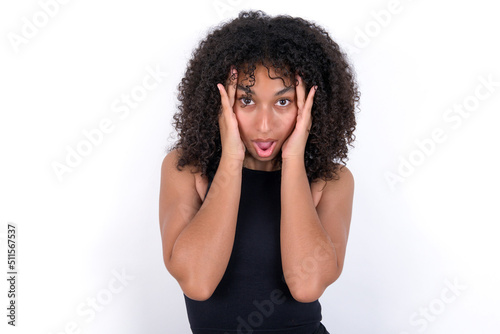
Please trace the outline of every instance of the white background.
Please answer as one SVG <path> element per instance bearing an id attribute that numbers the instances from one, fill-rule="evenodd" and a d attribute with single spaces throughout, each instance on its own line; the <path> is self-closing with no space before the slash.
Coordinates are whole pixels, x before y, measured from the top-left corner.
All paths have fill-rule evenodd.
<path id="1" fill-rule="evenodd" d="M 176 88 L 193 49 L 210 28 L 246 9 L 261 9 L 270 14 L 288 14 L 312 20 L 325 27 L 348 54 L 355 68 L 362 95 L 354 148 L 347 165 L 355 176 L 355 200 L 343 275 L 321 296 L 324 323 L 331 333 L 499 333 L 500 325 L 499 213 L 498 134 L 500 95 L 500 57 L 498 12 L 490 0 L 462 1 L 401 0 L 395 8 L 390 1 L 213 1 L 69 1 L 52 8 L 52 16 L 44 15 L 41 4 L 52 1 L 24 0 L 0 4 L 1 39 L 0 46 L 0 137 L 1 157 L 0 172 L 1 326 L 11 333 L 190 333 L 182 292 L 163 265 L 158 215 L 160 168 L 166 147 L 173 143 L 171 120 L 176 107 Z M 17 328 L 7 327 L 6 234 L 8 222 L 17 224 L 18 268 Z M 52 166 L 56 162 L 64 165 L 69 151 L 86 142 L 84 131 L 94 130 L 107 118 L 114 125 L 78 164 L 59 179 Z M 126 115 L 114 112 L 123 95 L 139 90 L 149 67 L 168 74 Z M 441 131 L 440 142 L 428 144 L 434 131 Z M 386 176 L 406 173 L 391 185 Z M 452 110 L 461 106 L 468 114 L 463 117 Z M 480 79 L 494 81 L 489 92 Z M 19 45 L 11 41 L 22 38 L 29 36 Z M 39 25 L 30 31 L 27 22 Z"/>

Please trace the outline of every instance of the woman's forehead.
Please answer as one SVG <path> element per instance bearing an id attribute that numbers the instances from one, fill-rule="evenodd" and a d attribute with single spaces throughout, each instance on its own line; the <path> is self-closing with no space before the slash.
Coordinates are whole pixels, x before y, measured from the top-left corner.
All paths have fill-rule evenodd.
<path id="1" fill-rule="evenodd" d="M 288 87 L 293 85 L 292 74 L 288 69 L 284 69 L 278 68 L 272 66 L 259 64 L 254 67 L 245 66 L 239 71 L 238 76 L 238 84 L 245 86 L 254 86 L 258 80 L 271 80 L 276 81 L 276 85 L 280 85 L 284 87 Z"/>

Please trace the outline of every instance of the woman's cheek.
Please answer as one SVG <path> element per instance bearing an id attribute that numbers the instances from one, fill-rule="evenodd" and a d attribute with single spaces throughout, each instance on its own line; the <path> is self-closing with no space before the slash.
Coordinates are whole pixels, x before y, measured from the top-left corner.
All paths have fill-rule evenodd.
<path id="1" fill-rule="evenodd" d="M 240 137 L 244 140 L 246 139 L 246 131 L 248 120 L 245 119 L 244 114 L 245 113 L 242 113 L 237 110 L 235 110 L 235 114 L 237 121 L 238 125 L 238 129 L 240 133 Z"/>
<path id="2" fill-rule="evenodd" d="M 297 118 L 297 112 L 296 110 L 292 110 L 291 112 L 285 114 L 284 121 L 283 119 L 283 124 L 286 124 L 286 128 L 287 128 L 289 133 L 291 133 L 295 127 L 296 122 Z"/>

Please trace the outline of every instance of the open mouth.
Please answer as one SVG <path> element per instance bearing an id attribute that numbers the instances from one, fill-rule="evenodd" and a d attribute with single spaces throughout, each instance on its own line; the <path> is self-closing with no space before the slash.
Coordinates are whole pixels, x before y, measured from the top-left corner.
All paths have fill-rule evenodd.
<path id="1" fill-rule="evenodd" d="M 274 150 L 277 141 L 254 141 L 253 144 L 256 149 L 257 152 L 260 157 L 267 157 L 271 156 Z"/>

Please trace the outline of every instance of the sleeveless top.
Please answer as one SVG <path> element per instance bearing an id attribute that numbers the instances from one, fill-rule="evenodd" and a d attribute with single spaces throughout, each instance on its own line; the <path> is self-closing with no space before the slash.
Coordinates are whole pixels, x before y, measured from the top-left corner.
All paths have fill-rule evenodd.
<path id="1" fill-rule="evenodd" d="M 205 301 L 195 301 L 184 295 L 191 330 L 195 334 L 238 334 L 242 333 L 269 334 L 312 334 L 319 328 L 322 318 L 319 300 L 309 303 L 301 303 L 293 299 L 284 279 L 282 267 L 280 245 L 280 227 L 281 205 L 280 197 L 281 179 L 281 170 L 271 171 L 252 170 L 243 167 L 241 193 L 234 244 L 228 265 L 222 279 L 211 297 Z M 208 193 L 212 180 L 209 180 Z"/>

